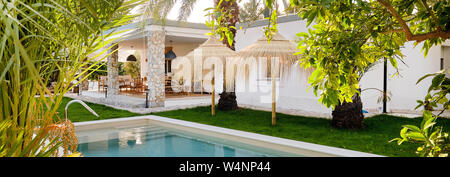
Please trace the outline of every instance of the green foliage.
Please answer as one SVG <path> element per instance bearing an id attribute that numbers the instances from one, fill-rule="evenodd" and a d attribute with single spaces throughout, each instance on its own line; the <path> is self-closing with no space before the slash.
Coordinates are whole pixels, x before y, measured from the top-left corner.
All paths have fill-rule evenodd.
<path id="1" fill-rule="evenodd" d="M 35 0 L 31 1 L 21 0 L 12 1 L 0 0 L 0 122 L 1 126 L 0 143 L 0 156 L 58 156 L 58 148 L 64 147 L 64 155 L 69 148 L 73 152 L 77 145 L 72 123 L 61 120 L 57 114 L 57 109 L 60 105 L 64 94 L 80 83 L 99 67 L 99 63 L 104 59 L 99 57 L 109 49 L 107 45 L 114 40 L 113 36 L 121 32 L 113 31 L 106 33 L 102 32 L 124 24 L 134 17 L 126 14 L 141 1 L 135 0 L 126 1 L 122 0 L 105 1 L 101 0 L 82 1 L 74 0 Z M 46 87 L 55 78 L 57 83 L 52 94 Z M 95 57 L 87 58 L 96 51 L 101 51 Z M 77 81 L 76 85 L 72 85 L 71 81 Z"/>
<path id="2" fill-rule="evenodd" d="M 424 111 L 423 119 L 419 127 L 412 125 L 403 125 L 403 128 L 400 133 L 400 138 L 396 138 L 391 140 L 390 142 L 395 141 L 400 145 L 404 142 L 412 142 L 416 143 L 423 144 L 422 146 L 418 147 L 416 153 L 423 157 L 425 156 L 430 157 L 447 157 L 450 150 L 450 138 L 448 133 L 443 132 L 443 127 L 434 127 L 437 117 L 433 116 L 430 111 Z"/>
<path id="3" fill-rule="evenodd" d="M 448 157 L 448 153 L 450 152 L 450 138 L 447 132 L 443 132 L 443 127 L 434 127 L 437 119 L 444 111 L 449 109 L 450 102 L 447 98 L 450 91 L 450 78 L 445 77 L 445 70 L 432 74 L 428 74 L 418 80 L 417 84 L 425 79 L 433 76 L 432 82 L 428 90 L 428 94 L 426 96 L 424 101 L 420 100 L 416 101 L 419 103 L 416 109 L 423 106 L 425 109 L 423 113 L 423 119 L 419 127 L 412 125 L 404 125 L 400 133 L 401 138 L 396 138 L 390 141 L 397 141 L 399 145 L 405 142 L 410 141 L 424 145 L 417 148 L 417 152 L 420 156 L 435 157 Z M 440 106 L 442 109 L 438 115 L 433 115 L 431 111 L 436 109 Z"/>
<path id="4" fill-rule="evenodd" d="M 49 157 L 54 156 L 54 152 L 56 152 L 63 144 L 63 142 L 57 138 L 53 137 L 50 137 L 50 133 L 46 130 L 41 130 L 34 134 L 39 138 L 34 138 L 28 143 L 24 145 L 24 141 L 27 139 L 26 134 L 26 130 L 22 129 L 17 129 L 17 136 L 7 136 L 11 129 L 14 128 L 14 124 L 10 120 L 0 121 L 0 157 L 6 157 L 17 156 L 24 157 L 22 156 L 33 157 Z"/>
<path id="5" fill-rule="evenodd" d="M 277 26 L 278 12 L 276 8 L 277 8 L 277 1 L 273 0 L 265 0 L 265 4 L 266 8 L 268 8 L 270 13 L 270 17 L 266 17 L 265 19 L 267 19 L 269 23 L 268 24 L 265 28 L 264 26 L 264 33 L 267 38 L 269 43 L 270 43 L 272 39 L 274 34 L 278 31 Z"/>
<path id="6" fill-rule="evenodd" d="M 125 74 L 133 76 L 131 77 L 133 78 L 138 78 L 140 75 L 140 68 L 141 64 L 140 63 L 140 59 L 139 55 L 135 54 L 137 61 L 129 61 L 125 62 L 123 66 L 123 70 L 125 71 Z"/>
<path id="7" fill-rule="evenodd" d="M 260 14 L 261 16 L 264 11 L 264 8 L 260 7 L 260 5 L 262 1 L 260 0 L 251 0 L 243 4 L 242 8 L 240 9 L 239 18 L 241 22 L 252 22 L 260 19 Z"/>
<path id="8" fill-rule="evenodd" d="M 211 16 L 215 17 L 210 20 L 212 21 L 206 21 L 206 26 L 208 26 L 211 30 L 211 32 L 206 34 L 207 35 L 216 35 L 220 36 L 220 41 L 224 40 L 226 38 L 229 45 L 231 47 L 234 41 L 234 34 L 232 31 L 232 29 L 236 30 L 236 27 L 234 25 L 230 24 L 230 21 L 226 19 L 232 18 L 233 14 L 233 11 L 226 8 L 222 6 L 222 3 L 231 1 L 236 1 L 234 0 L 220 0 L 215 7 L 205 9 L 205 11 L 209 11 L 209 13 L 205 16 Z"/>
<path id="9" fill-rule="evenodd" d="M 299 52 L 302 56 L 301 62 L 303 67 L 316 69 L 310 79 L 311 86 L 316 94 L 320 94 L 319 102 L 329 107 L 334 106 L 340 102 L 347 101 L 359 90 L 358 82 L 360 78 L 357 73 L 362 73 L 366 67 L 382 58 L 388 59 L 393 67 L 397 69 L 397 60 L 402 60 L 402 55 L 400 48 L 408 41 L 416 41 L 416 45 L 423 41 L 423 49 L 425 56 L 431 47 L 440 43 L 450 36 L 448 15 L 450 11 L 449 1 L 435 1 L 395 0 L 391 1 L 383 0 L 372 0 L 368 1 L 358 0 L 351 1 L 343 0 L 336 1 L 326 0 L 290 0 L 290 7 L 296 10 L 301 18 L 306 21 L 308 26 L 314 26 L 306 33 L 297 34 L 303 40 L 298 43 Z M 276 18 L 271 17 L 265 34 L 269 40 L 276 29 Z M 272 8 L 276 6 L 274 0 L 265 0 L 266 5 Z"/>
<path id="10" fill-rule="evenodd" d="M 106 76 L 107 74 L 107 62 L 101 61 L 103 62 L 101 62 L 97 64 L 100 67 L 96 67 L 96 69 L 90 74 L 88 78 L 89 80 L 93 80 L 97 81 L 99 78 L 99 76 Z M 95 63 L 94 62 L 90 62 L 89 66 L 95 65 Z"/>
<path id="11" fill-rule="evenodd" d="M 298 54 L 302 55 L 301 62 L 303 67 L 307 68 L 311 67 L 315 69 L 309 81 L 316 95 L 320 95 L 319 101 L 328 107 L 332 107 L 342 102 L 351 102 L 351 97 L 357 93 L 359 88 L 360 73 L 364 73 L 371 65 L 379 60 L 384 58 L 388 59 L 395 68 L 397 68 L 396 60 L 403 58 L 399 47 L 406 41 L 402 35 L 393 33 L 389 34 L 379 33 L 381 23 L 390 17 L 380 11 L 374 13 L 369 2 L 362 1 L 358 4 L 354 4 L 350 1 L 320 1 L 320 3 L 314 3 L 310 1 L 296 1 L 295 6 L 300 10 L 299 14 L 301 18 L 307 20 L 307 24 L 311 25 L 315 20 L 314 29 L 309 29 L 308 33 L 299 33 L 298 36 L 302 39 L 298 45 L 299 50 Z"/>
<path id="12" fill-rule="evenodd" d="M 92 61 L 88 63 L 88 68 L 92 68 L 87 71 L 90 73 L 88 77 L 88 80 L 93 80 L 97 81 L 99 78 L 99 76 L 107 76 L 107 62 L 105 61 L 96 62 L 98 61 Z M 125 75 L 126 73 L 125 66 L 124 62 L 118 62 L 118 74 L 121 75 Z"/>
<path id="13" fill-rule="evenodd" d="M 420 107 L 424 106 L 426 110 L 435 110 L 440 104 L 442 108 L 442 112 L 443 111 L 450 108 L 450 104 L 448 99 L 447 98 L 448 95 L 450 91 L 450 78 L 446 77 L 444 73 L 448 70 L 443 70 L 441 71 L 436 73 L 430 74 L 428 74 L 424 76 L 418 80 L 417 84 L 424 80 L 425 79 L 433 76 L 433 78 L 431 84 L 428 89 L 428 93 L 423 101 L 422 100 L 418 100 L 418 105 L 416 109 Z"/>

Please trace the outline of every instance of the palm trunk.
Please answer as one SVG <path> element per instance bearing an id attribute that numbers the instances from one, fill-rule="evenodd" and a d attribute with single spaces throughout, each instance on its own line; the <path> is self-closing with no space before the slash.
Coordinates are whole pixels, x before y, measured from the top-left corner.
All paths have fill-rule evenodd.
<path id="1" fill-rule="evenodd" d="M 224 84 L 223 91 L 220 95 L 217 108 L 222 111 L 235 110 L 238 108 L 236 98 L 235 92 L 228 92 L 226 91 L 225 72 L 225 67 L 224 69 Z M 236 24 L 239 20 L 239 8 L 237 3 L 236 0 L 231 0 L 233 1 L 223 1 L 221 5 L 221 7 L 230 11 L 232 15 L 228 18 L 225 18 L 225 22 L 226 22 L 230 23 L 228 27 L 232 26 L 236 26 Z M 223 43 L 229 47 L 230 49 L 235 50 L 235 42 L 234 38 L 231 46 L 230 46 L 227 40 L 223 40 Z M 228 28 L 232 31 L 234 37 L 235 35 L 236 37 L 236 29 L 232 29 Z M 215 0 L 215 5 L 217 6 L 220 0 Z"/>
<path id="2" fill-rule="evenodd" d="M 353 129 L 359 129 L 364 128 L 364 124 L 363 122 L 364 116 L 362 112 L 362 107 L 363 107 L 360 95 L 359 94 L 355 94 L 352 98 L 353 103 L 349 103 L 345 102 L 342 104 L 337 105 L 333 111 L 332 112 L 332 121 L 331 123 L 332 127 L 336 128 Z"/>

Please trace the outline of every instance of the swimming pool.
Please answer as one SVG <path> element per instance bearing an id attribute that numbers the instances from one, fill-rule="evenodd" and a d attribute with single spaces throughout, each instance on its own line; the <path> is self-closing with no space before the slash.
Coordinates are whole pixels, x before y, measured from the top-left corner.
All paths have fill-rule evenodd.
<path id="1" fill-rule="evenodd" d="M 121 118 L 74 123 L 76 132 L 79 142 L 79 146 L 78 151 L 83 153 L 86 157 L 143 157 L 147 156 L 154 157 L 250 157 L 283 156 L 295 157 L 299 156 L 314 157 L 383 157 L 378 155 L 322 145 L 276 137 L 255 133 L 236 130 L 175 119 L 152 115 Z"/>
<path id="2" fill-rule="evenodd" d="M 78 133 L 80 143 L 77 150 L 87 157 L 262 157 L 285 156 L 296 156 L 293 154 L 267 149 L 246 144 L 208 136 L 185 132 L 165 127 L 153 125 L 142 126 L 126 128 L 100 129 Z"/>

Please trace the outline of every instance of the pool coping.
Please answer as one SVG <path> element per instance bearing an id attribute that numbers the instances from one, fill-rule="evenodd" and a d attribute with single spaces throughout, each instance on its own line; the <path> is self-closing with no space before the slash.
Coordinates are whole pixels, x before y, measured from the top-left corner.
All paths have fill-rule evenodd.
<path id="1" fill-rule="evenodd" d="M 384 156 L 368 153 L 340 148 L 293 140 L 250 132 L 243 131 L 203 124 L 164 117 L 153 115 L 147 115 L 143 116 L 140 116 L 124 118 L 118 118 L 112 119 L 81 122 L 74 123 L 76 131 L 82 131 L 102 128 L 115 127 L 128 127 L 138 125 L 143 125 L 158 124 L 163 126 L 186 130 L 192 132 L 216 136 L 234 141 L 244 142 L 249 144 L 282 151 L 314 157 L 384 157 Z"/>

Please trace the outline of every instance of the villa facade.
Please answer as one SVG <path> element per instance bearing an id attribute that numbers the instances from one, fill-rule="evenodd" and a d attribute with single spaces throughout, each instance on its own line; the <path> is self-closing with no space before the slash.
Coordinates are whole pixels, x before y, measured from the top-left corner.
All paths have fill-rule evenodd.
<path id="1" fill-rule="evenodd" d="M 165 94 L 165 79 L 172 76 L 177 69 L 172 63 L 172 59 L 167 59 L 166 55 L 171 51 L 178 58 L 185 56 L 194 50 L 209 38 L 205 34 L 210 31 L 204 24 L 183 22 L 169 21 L 164 25 L 151 20 L 145 27 L 139 28 L 139 23 L 123 26 L 118 30 L 129 29 L 118 43 L 119 48 L 117 54 L 108 57 L 109 67 L 109 73 L 115 73 L 118 65 L 113 62 L 126 62 L 130 55 L 136 55 L 141 64 L 141 77 L 145 77 L 149 90 L 150 107 L 157 107 L 164 106 Z M 420 45 L 414 47 L 412 42 L 407 42 L 402 51 L 405 56 L 404 63 L 399 62 L 398 67 L 399 74 L 395 76 L 396 70 L 388 63 L 387 89 L 391 96 L 391 100 L 387 104 L 388 112 L 412 112 L 416 106 L 416 101 L 425 97 L 431 78 L 416 85 L 417 79 L 427 74 L 450 68 L 450 41 L 447 40 L 444 44 L 432 47 L 425 58 Z M 293 71 L 289 76 L 285 76 L 277 82 L 277 108 L 292 110 L 297 110 L 324 113 L 331 113 L 330 109 L 318 103 L 318 99 L 309 88 L 308 75 L 300 70 L 300 66 L 297 63 L 291 66 Z M 375 89 L 383 90 L 383 63 L 381 62 L 364 75 L 359 85 L 363 91 L 361 95 L 364 109 L 377 113 L 382 104 L 376 100 L 383 94 Z M 248 24 L 239 24 L 236 39 L 236 53 L 254 43 L 263 36 L 263 27 L 267 25 L 267 20 L 261 20 Z M 256 90 L 236 91 L 238 104 L 250 106 L 270 108 L 271 103 L 264 100 L 271 95 L 270 85 L 258 81 Z M 300 32 L 307 32 L 308 28 L 305 21 L 301 20 L 296 14 L 278 18 L 278 30 L 281 35 L 291 41 L 294 46 L 298 40 L 296 34 Z M 108 79 L 108 97 L 114 98 L 117 82 L 115 75 L 110 75 Z M 237 77 L 235 88 L 244 87 L 238 84 L 248 84 L 244 82 L 240 82 Z M 221 93 L 220 85 L 216 86 L 216 93 Z M 193 65 L 194 69 L 202 65 Z"/>

